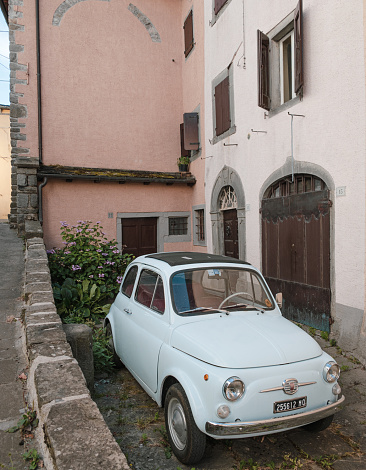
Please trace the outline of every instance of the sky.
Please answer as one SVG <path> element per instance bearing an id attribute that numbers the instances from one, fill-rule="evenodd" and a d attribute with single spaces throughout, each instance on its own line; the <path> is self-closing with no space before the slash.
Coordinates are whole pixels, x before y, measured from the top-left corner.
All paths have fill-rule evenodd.
<path id="1" fill-rule="evenodd" d="M 0 13 L 0 104 L 9 105 L 9 73 L 10 75 L 9 66 L 9 42 L 8 27 L 6 22 L 1 12 Z"/>

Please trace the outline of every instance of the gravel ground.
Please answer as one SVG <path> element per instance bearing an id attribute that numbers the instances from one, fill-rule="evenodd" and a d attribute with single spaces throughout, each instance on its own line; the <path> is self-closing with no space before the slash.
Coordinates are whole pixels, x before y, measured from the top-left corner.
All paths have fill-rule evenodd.
<path id="1" fill-rule="evenodd" d="M 219 470 L 263 470 L 297 469 L 308 470 L 323 469 L 346 470 L 366 469 L 366 370 L 354 357 L 344 354 L 339 348 L 331 346 L 317 335 L 317 340 L 326 351 L 335 358 L 342 368 L 341 383 L 343 393 L 346 397 L 346 403 L 342 411 L 337 414 L 331 427 L 318 434 L 312 434 L 300 428 L 286 433 L 279 433 L 264 437 L 228 440 L 216 440 L 208 438 L 206 453 L 201 462 L 194 467 L 181 464 L 171 453 L 167 440 L 164 422 L 164 412 L 143 390 L 125 368 L 96 377 L 94 398 L 107 424 L 128 460 L 132 470 L 140 470 Z"/>

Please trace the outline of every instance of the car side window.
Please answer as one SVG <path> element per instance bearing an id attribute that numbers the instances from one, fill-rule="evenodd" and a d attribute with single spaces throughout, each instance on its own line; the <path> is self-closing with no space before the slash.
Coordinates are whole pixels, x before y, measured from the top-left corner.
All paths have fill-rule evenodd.
<path id="1" fill-rule="evenodd" d="M 128 272 L 123 282 L 121 290 L 123 294 L 127 296 L 127 297 L 131 297 L 131 296 L 136 278 L 137 273 L 138 269 L 137 266 L 133 266 Z"/>
<path id="2" fill-rule="evenodd" d="M 154 272 L 146 269 L 141 272 L 141 273 L 135 297 L 136 301 L 145 306 L 151 309 L 160 313 L 164 313 L 165 309 L 165 303 L 163 283 L 161 276 Z"/>

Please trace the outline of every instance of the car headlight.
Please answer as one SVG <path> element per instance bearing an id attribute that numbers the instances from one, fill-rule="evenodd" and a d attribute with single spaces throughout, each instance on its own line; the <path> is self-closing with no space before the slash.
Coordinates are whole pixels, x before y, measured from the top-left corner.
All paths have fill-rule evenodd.
<path id="1" fill-rule="evenodd" d="M 326 382 L 331 383 L 335 382 L 339 378 L 340 374 L 340 367 L 337 363 L 333 361 L 329 361 L 324 367 L 323 372 L 323 377 Z"/>
<path id="2" fill-rule="evenodd" d="M 232 377 L 228 379 L 224 382 L 223 389 L 223 394 L 226 399 L 230 401 L 234 401 L 242 397 L 244 393 L 245 389 L 245 386 L 242 380 L 238 377 Z"/>

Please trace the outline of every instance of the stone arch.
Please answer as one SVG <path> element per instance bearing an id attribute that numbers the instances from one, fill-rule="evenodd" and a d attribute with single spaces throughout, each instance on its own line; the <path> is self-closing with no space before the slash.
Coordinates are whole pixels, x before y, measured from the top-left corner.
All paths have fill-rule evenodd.
<path id="1" fill-rule="evenodd" d="M 152 41 L 160 43 L 161 39 L 159 34 L 155 27 L 147 16 L 140 11 L 137 7 L 130 3 L 128 9 L 141 23 L 145 28 L 150 36 Z M 88 1 L 90 0 L 64 0 L 58 7 L 55 11 L 52 22 L 52 26 L 59 26 L 64 16 L 70 8 L 81 2 Z M 110 0 L 96 0 L 101 1 L 110 2 Z"/>
<path id="2" fill-rule="evenodd" d="M 151 38 L 152 41 L 160 43 L 161 39 L 159 34 L 157 30 L 148 17 L 141 12 L 138 8 L 131 3 L 130 3 L 128 7 L 128 9 L 143 25 L 146 29 Z"/>
<path id="3" fill-rule="evenodd" d="M 319 165 L 313 163 L 301 161 L 293 161 L 291 157 L 288 157 L 283 166 L 274 171 L 263 183 L 259 192 L 259 207 L 262 207 L 262 201 L 268 188 L 274 183 L 287 177 L 291 178 L 293 172 L 295 177 L 300 174 L 305 174 L 315 176 L 323 181 L 329 191 L 329 197 L 330 201 L 334 201 L 335 191 L 335 184 L 333 178 L 329 172 Z M 333 316 L 335 311 L 335 265 L 334 261 L 335 243 L 335 217 L 334 204 L 329 207 L 329 237 L 330 267 L 329 271 L 330 279 L 330 285 L 331 299 L 330 304 L 331 316 Z M 260 224 L 260 246 L 263 247 L 263 231 L 262 224 Z M 261 248 L 262 269 L 263 271 L 263 253 Z"/>
<path id="4" fill-rule="evenodd" d="M 53 16 L 52 25 L 55 26 L 59 26 L 64 16 L 70 8 L 81 2 L 87 1 L 89 0 L 64 0 L 57 8 Z M 96 0 L 99 1 L 103 1 L 110 2 L 110 0 Z"/>
<path id="5" fill-rule="evenodd" d="M 227 186 L 231 186 L 235 192 L 237 200 L 238 233 L 239 251 L 239 259 L 245 260 L 246 252 L 246 240 L 245 217 L 245 196 L 243 186 L 239 175 L 232 167 L 224 166 L 217 177 L 212 190 L 211 197 L 210 211 L 211 219 L 213 243 L 213 252 L 217 254 L 224 254 L 223 218 L 220 208 L 220 195 L 223 188 Z"/>
<path id="6" fill-rule="evenodd" d="M 328 171 L 316 164 L 307 162 L 295 161 L 292 168 L 292 161 L 291 157 L 288 157 L 284 165 L 277 170 L 272 173 L 265 181 L 262 186 L 259 193 L 259 207 L 261 206 L 261 202 L 263 198 L 264 194 L 268 187 L 277 181 L 283 178 L 292 174 L 292 169 L 294 172 L 294 174 L 301 173 L 306 174 L 311 174 L 318 177 L 324 181 L 331 192 L 331 197 L 334 191 L 335 185 L 333 179 Z"/>

